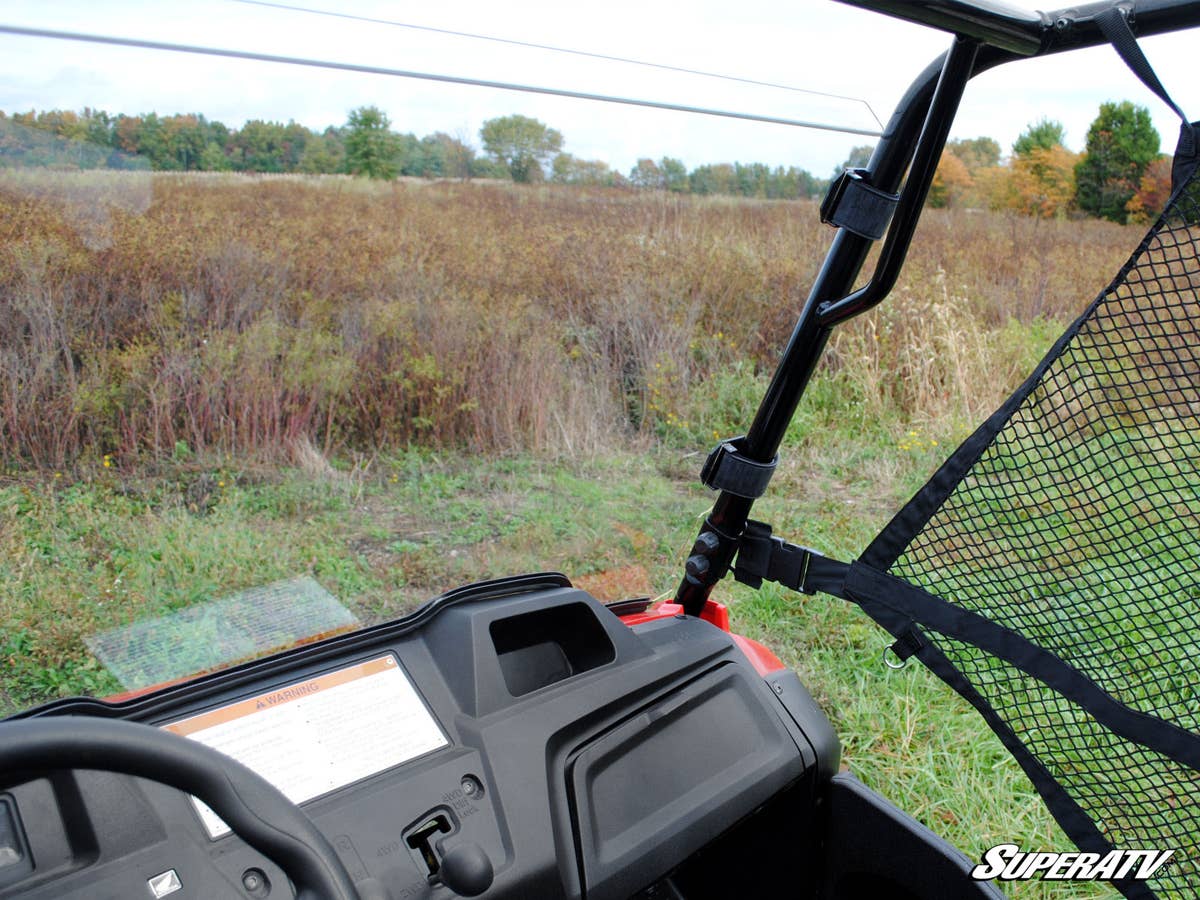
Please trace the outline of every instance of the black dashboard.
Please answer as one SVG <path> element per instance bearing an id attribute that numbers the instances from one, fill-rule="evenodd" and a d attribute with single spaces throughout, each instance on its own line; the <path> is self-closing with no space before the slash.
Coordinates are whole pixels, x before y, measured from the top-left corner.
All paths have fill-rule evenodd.
<path id="1" fill-rule="evenodd" d="M 240 758 L 294 798 L 331 843 L 363 898 L 535 897 L 604 899 L 725 896 L 754 886 L 764 858 L 786 859 L 790 869 L 817 871 L 821 829 L 819 795 L 837 768 L 839 746 L 830 725 L 792 672 L 758 674 L 728 633 L 691 616 L 661 618 L 632 626 L 557 575 L 541 575 L 481 584 L 445 595 L 403 620 L 322 642 L 119 704 L 73 699 L 34 710 L 29 716 L 85 715 L 132 720 L 189 735 Z M 183 792 L 146 779 L 86 768 L 29 773 L 0 796 L 0 896 L 25 898 L 104 897 L 290 897 L 286 874 Z"/>

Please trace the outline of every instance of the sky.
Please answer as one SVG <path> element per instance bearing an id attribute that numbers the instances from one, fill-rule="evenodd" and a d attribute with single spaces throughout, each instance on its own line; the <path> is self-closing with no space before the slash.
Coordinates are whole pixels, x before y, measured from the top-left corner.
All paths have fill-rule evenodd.
<path id="1" fill-rule="evenodd" d="M 286 4 L 567 48 L 737 76 L 851 98 L 845 99 L 686 75 L 642 66 L 223 0 L 168 3 L 157 0 L 6 0 L 0 6 L 0 23 L 201 45 L 640 98 L 872 129 L 886 119 L 911 79 L 950 44 L 946 34 L 825 0 L 666 3 L 626 0 L 587 5 L 537 0 L 465 0 L 437 5 L 382 0 L 278 0 Z M 399 132 L 447 132 L 478 147 L 479 127 L 488 118 L 515 113 L 534 117 L 563 132 L 566 152 L 626 171 L 641 157 L 677 157 L 692 166 L 735 161 L 797 166 L 823 176 L 838 168 L 853 146 L 874 143 L 871 137 L 424 81 L 0 34 L 0 110 L 97 107 L 115 114 L 198 112 L 236 128 L 249 118 L 299 122 L 311 128 L 344 124 L 351 108 L 379 105 Z M 1131 75 L 1110 47 L 1005 65 L 975 79 L 969 87 L 951 137 L 994 136 L 1006 152 L 1025 126 L 1045 116 L 1065 124 L 1068 147 L 1081 151 L 1089 124 L 1103 101 L 1130 99 L 1149 108 L 1169 153 L 1179 126 L 1172 112 Z M 1143 39 L 1142 46 L 1168 90 L 1191 117 L 1200 119 L 1200 88 L 1192 62 L 1200 31 Z"/>

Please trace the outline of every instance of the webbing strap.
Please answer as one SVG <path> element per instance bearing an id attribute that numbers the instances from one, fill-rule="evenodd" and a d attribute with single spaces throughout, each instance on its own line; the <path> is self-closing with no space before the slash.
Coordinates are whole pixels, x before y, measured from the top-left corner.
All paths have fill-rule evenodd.
<path id="1" fill-rule="evenodd" d="M 1200 771 L 1200 736 L 1162 719 L 1127 706 L 1063 660 L 1024 635 L 1003 626 L 982 615 L 943 600 L 903 580 L 858 562 L 849 565 L 844 581 L 844 594 L 920 658 L 930 642 L 913 634 L 916 626 L 972 645 L 1030 675 L 1083 708 L 1113 732 L 1152 749 L 1196 771 Z"/>
<path id="2" fill-rule="evenodd" d="M 733 570 L 736 580 L 753 588 L 758 588 L 764 580 L 780 584 L 792 590 L 809 594 L 819 591 L 838 597 L 844 597 L 843 584 L 850 568 L 849 564 L 828 558 L 815 550 L 786 542 L 772 534 L 771 525 L 751 520 L 747 524 L 739 541 L 738 555 Z"/>
<path id="3" fill-rule="evenodd" d="M 1157 96 L 1178 115 L 1182 123 L 1172 170 L 1172 189 L 1177 189 L 1187 180 L 1197 163 L 1197 123 L 1192 123 L 1181 109 L 1168 94 L 1140 47 L 1123 11 L 1117 7 L 1112 7 L 1097 15 L 1094 20 L 1101 31 L 1134 74 Z"/>
<path id="4" fill-rule="evenodd" d="M 1191 126 L 1186 116 L 1166 91 L 1138 44 L 1125 16 L 1119 7 L 1112 7 L 1095 16 L 1095 22 L 1103 34 L 1112 44 L 1120 56 L 1145 85 L 1169 106 L 1190 129 Z"/>

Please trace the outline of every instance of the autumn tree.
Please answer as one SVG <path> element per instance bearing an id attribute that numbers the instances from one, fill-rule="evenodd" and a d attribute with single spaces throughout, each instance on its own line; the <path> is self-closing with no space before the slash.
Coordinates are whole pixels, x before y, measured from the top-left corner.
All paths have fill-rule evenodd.
<path id="1" fill-rule="evenodd" d="M 703 195 L 712 194 L 734 194 L 737 186 L 736 174 L 734 167 L 727 163 L 703 165 L 698 167 L 690 173 L 689 179 L 692 192 Z"/>
<path id="2" fill-rule="evenodd" d="M 198 164 L 199 169 L 203 171 L 227 171 L 232 167 L 228 158 L 218 144 L 214 142 L 208 142 L 204 147 L 199 157 Z"/>
<path id="3" fill-rule="evenodd" d="M 170 167 L 185 170 L 194 170 L 200 168 L 200 160 L 207 143 L 203 116 L 193 115 L 175 115 L 162 118 L 164 151 L 171 159 Z"/>
<path id="4" fill-rule="evenodd" d="M 662 173 L 664 185 L 668 191 L 679 193 L 686 193 L 689 189 L 689 182 L 687 168 L 681 160 L 664 156 L 658 163 L 659 168 Z"/>
<path id="5" fill-rule="evenodd" d="M 17 114 L 10 119 L 0 117 L 0 168 L 52 167 L 85 169 L 103 167 L 109 155 L 106 147 L 97 148 L 85 140 L 69 137 L 50 128 L 39 125 L 32 116 Z M 70 132 L 79 133 L 73 126 Z"/>
<path id="6" fill-rule="evenodd" d="M 744 164 L 740 163 L 734 163 L 735 191 L 739 195 L 747 197 L 768 197 L 769 184 L 771 175 L 770 170 L 765 164 L 759 163 Z"/>
<path id="7" fill-rule="evenodd" d="M 308 141 L 314 137 L 314 133 L 304 126 L 291 120 L 282 128 L 280 153 L 283 171 L 290 172 L 298 171 L 300 162 L 304 155 Z"/>
<path id="8" fill-rule="evenodd" d="M 1138 224 L 1147 224 L 1161 213 L 1165 207 L 1170 195 L 1172 186 L 1172 159 L 1168 156 L 1161 156 L 1150 163 L 1142 177 L 1137 191 L 1125 206 L 1129 221 Z"/>
<path id="9" fill-rule="evenodd" d="M 959 139 L 947 142 L 946 150 L 951 153 L 963 163 L 968 173 L 973 177 L 978 170 L 999 165 L 1001 148 L 998 142 L 993 138 L 983 136 L 969 139 Z"/>
<path id="10" fill-rule="evenodd" d="M 574 175 L 579 161 L 570 153 L 560 152 L 553 159 L 551 165 L 551 180 L 556 183 L 563 184 L 575 182 Z"/>
<path id="11" fill-rule="evenodd" d="M 636 188 L 660 190 L 666 188 L 665 180 L 661 168 L 650 158 L 640 158 L 635 166 L 631 168 L 629 175 L 629 182 Z"/>
<path id="12" fill-rule="evenodd" d="M 1079 157 L 1058 143 L 1048 148 L 1035 145 L 1025 153 L 1016 157 L 1012 162 L 1010 207 L 1024 213 L 1045 218 L 1063 217 L 1069 211 L 1076 193 L 1075 172 Z"/>
<path id="13" fill-rule="evenodd" d="M 329 126 L 321 133 L 312 135 L 306 143 L 297 165 L 298 171 L 310 174 L 325 174 L 343 171 L 345 160 L 345 149 L 341 132 L 336 128 Z"/>
<path id="14" fill-rule="evenodd" d="M 612 171 L 606 162 L 599 160 L 585 160 L 577 158 L 568 153 L 560 153 L 555 156 L 551 165 L 551 180 L 560 184 L 599 186 L 609 186 L 622 179 L 619 174 Z"/>
<path id="15" fill-rule="evenodd" d="M 141 117 L 119 114 L 114 121 L 113 145 L 118 150 L 127 154 L 137 154 L 138 134 L 141 122 Z"/>
<path id="16" fill-rule="evenodd" d="M 634 167 L 629 170 L 629 184 L 635 187 L 650 188 L 656 191 L 671 191 L 675 193 L 685 193 L 689 191 L 688 168 L 681 161 L 665 155 L 657 162 L 648 158 L 641 158 Z"/>
<path id="17" fill-rule="evenodd" d="M 397 157 L 399 148 L 397 137 L 390 129 L 390 121 L 384 112 L 375 106 L 365 106 L 354 110 L 349 115 L 344 137 L 345 163 L 348 173 L 355 175 L 363 175 L 375 179 L 393 179 L 398 173 Z"/>
<path id="18" fill-rule="evenodd" d="M 487 120 L 479 131 L 484 151 L 498 164 L 503 166 L 515 182 L 530 182 L 540 180 L 545 175 L 543 165 L 562 148 L 563 137 L 560 132 L 533 118 L 516 114 Z"/>
<path id="19" fill-rule="evenodd" d="M 1013 145 L 1013 155 L 1007 166 L 984 168 L 975 173 L 978 191 L 993 209 L 1009 210 L 1045 218 L 1064 216 L 1072 207 L 1075 196 L 1075 166 L 1080 157 L 1063 147 L 1065 130 L 1061 123 L 1045 118 L 1026 126 Z"/>
<path id="20" fill-rule="evenodd" d="M 140 123 L 137 130 L 136 145 L 137 155 L 150 161 L 151 166 L 156 170 L 168 170 L 178 168 L 168 147 L 162 119 L 155 113 L 151 112 L 139 118 Z"/>
<path id="21" fill-rule="evenodd" d="M 1075 170 L 1078 206 L 1086 212 L 1118 222 L 1124 222 L 1128 216 L 1126 206 L 1136 193 L 1148 166 L 1159 155 L 1159 136 L 1151 122 L 1149 110 L 1128 101 L 1117 103 L 1104 103 L 1088 131 L 1085 154 Z"/>
<path id="22" fill-rule="evenodd" d="M 934 176 L 928 195 L 928 203 L 931 207 L 940 208 L 958 205 L 962 198 L 974 185 L 974 181 L 965 163 L 951 150 L 947 149 L 943 152 Z"/>
<path id="23" fill-rule="evenodd" d="M 231 136 L 232 158 L 236 169 L 252 172 L 274 173 L 287 171 L 284 158 L 286 141 L 286 128 L 281 123 L 258 120 L 250 120 Z"/>
<path id="24" fill-rule="evenodd" d="M 1065 128 L 1060 122 L 1046 118 L 1042 118 L 1038 122 L 1029 124 L 1014 143 L 1012 149 L 1015 157 L 1026 157 L 1036 149 L 1049 150 L 1056 146 L 1065 146 Z"/>
<path id="25" fill-rule="evenodd" d="M 945 152 L 961 162 L 965 172 L 959 169 L 956 162 L 943 157 L 931 188 L 930 205 L 968 206 L 973 207 L 989 205 L 990 190 L 998 178 L 1007 177 L 1008 169 L 1000 167 L 1001 146 L 995 139 L 987 136 L 958 139 L 946 143 Z"/>
<path id="26" fill-rule="evenodd" d="M 466 180 L 472 176 L 475 159 L 475 149 L 460 136 L 453 136 L 444 132 L 436 132 L 429 138 L 436 147 L 441 163 L 441 176 Z"/>

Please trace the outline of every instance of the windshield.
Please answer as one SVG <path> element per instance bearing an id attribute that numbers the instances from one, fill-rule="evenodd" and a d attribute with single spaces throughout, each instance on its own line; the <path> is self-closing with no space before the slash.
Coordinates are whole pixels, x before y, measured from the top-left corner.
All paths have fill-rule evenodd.
<path id="1" fill-rule="evenodd" d="M 389 3 L 317 6 L 216 0 L 180 11 L 133 3 L 8 3 L 0 17 L 0 665 L 0 716 L 78 695 L 114 699 L 399 617 L 458 585 L 527 572 L 559 571 L 602 601 L 669 598 L 712 496 L 696 479 L 708 449 L 746 430 L 833 236 L 817 215 L 831 177 L 869 161 L 876 129 L 909 80 L 948 45 L 946 35 L 832 4 L 741 4 L 732 23 L 726 6 L 617 4 L 567 28 L 557 7 L 457 4 L 455 12 L 410 22 Z M 970 84 L 899 284 L 884 305 L 838 330 L 782 446 L 780 467 L 754 514 L 786 537 L 851 560 L 977 424 L 997 407 L 1126 258 L 1166 199 L 1175 124 L 1104 48 L 1004 67 Z M 835 724 L 852 771 L 977 858 L 997 838 L 1036 848 L 1066 845 L 1005 749 L 932 677 L 882 668 L 888 636 L 843 603 L 725 582 L 718 589 L 738 632 L 765 642 L 797 671 Z M 3 33 L 4 25 L 178 44 L 655 101 L 654 109 L 382 74 Z M 1177 102 L 1194 115 L 1200 103 L 1186 34 L 1141 42 Z M 662 104 L 749 114 L 746 120 L 662 109 Z M 760 121 L 770 117 L 850 129 L 848 134 Z"/>
<path id="2" fill-rule="evenodd" d="M 688 398 L 690 382 L 734 365 L 752 341 L 730 318 L 730 301 L 778 276 L 794 300 L 800 275 L 785 262 L 776 277 L 756 270 L 767 258 L 727 225 L 727 206 L 685 203 L 693 193 L 730 201 L 779 200 L 779 206 L 751 206 L 754 232 L 776 235 L 781 261 L 798 255 L 794 203 L 808 211 L 835 169 L 880 126 L 872 107 L 832 80 L 760 66 L 716 74 L 686 42 L 664 54 L 571 30 L 540 33 L 477 17 L 412 23 L 385 5 L 364 4 L 328 16 L 315 8 L 223 1 L 166 17 L 137 4 L 5 7 L 5 76 L 0 105 L 0 603 L 1 713 L 73 695 L 115 698 L 397 616 L 463 582 L 529 571 L 562 570 L 606 600 L 667 591 L 702 493 L 689 485 L 694 462 L 639 454 L 662 443 L 675 458 L 739 428 L 758 383 L 748 374 L 737 404 L 713 414 Z M 728 120 L 565 100 L 359 72 L 32 36 L 37 29 L 523 85 L 747 114 L 740 135 Z M 796 128 L 752 122 L 758 116 L 854 131 L 806 130 L 807 152 L 794 151 Z M 637 134 L 612 123 L 645 115 Z M 820 248 L 814 239 L 801 254 L 810 266 Z"/>

